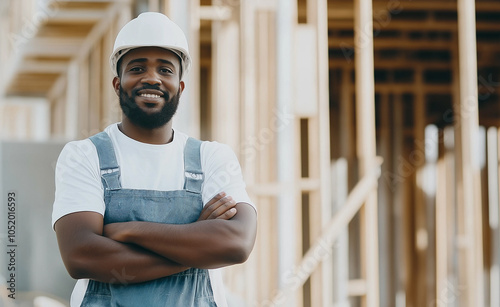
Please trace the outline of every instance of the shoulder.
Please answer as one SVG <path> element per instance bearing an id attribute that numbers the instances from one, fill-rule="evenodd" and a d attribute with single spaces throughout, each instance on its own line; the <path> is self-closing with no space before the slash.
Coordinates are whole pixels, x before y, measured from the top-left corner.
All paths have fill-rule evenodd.
<path id="1" fill-rule="evenodd" d="M 72 141 L 66 144 L 63 148 L 60 154 L 59 159 L 60 163 L 65 161 L 61 159 L 72 160 L 84 158 L 90 159 L 93 156 L 97 156 L 97 152 L 95 147 L 92 142 L 88 139 L 83 139 L 85 140 Z"/>
<path id="2" fill-rule="evenodd" d="M 201 153 L 202 159 L 212 160 L 213 159 L 236 159 L 236 155 L 230 146 L 214 141 L 202 141 L 201 148 Z"/>
<path id="3" fill-rule="evenodd" d="M 56 175 L 66 177 L 71 173 L 78 173 L 87 172 L 91 173 L 93 177 L 99 175 L 99 165 L 97 152 L 96 148 L 89 138 L 84 140 L 72 141 L 66 144 L 63 148 L 57 160 Z"/>

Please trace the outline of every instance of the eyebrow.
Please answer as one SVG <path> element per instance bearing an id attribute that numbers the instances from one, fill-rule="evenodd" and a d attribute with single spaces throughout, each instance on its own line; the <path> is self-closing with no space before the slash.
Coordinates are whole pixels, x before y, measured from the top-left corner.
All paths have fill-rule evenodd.
<path id="1" fill-rule="evenodd" d="M 148 59 L 144 58 L 138 58 L 130 61 L 127 65 L 127 66 L 134 63 L 143 63 L 148 61 Z M 168 60 L 163 59 L 159 58 L 161 59 L 157 59 L 157 61 L 162 63 L 172 65 L 175 69 L 175 67 L 174 63 Z"/>

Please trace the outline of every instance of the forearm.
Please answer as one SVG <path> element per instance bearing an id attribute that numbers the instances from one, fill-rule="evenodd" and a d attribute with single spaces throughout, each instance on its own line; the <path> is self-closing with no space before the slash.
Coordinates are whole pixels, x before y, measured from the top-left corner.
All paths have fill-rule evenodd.
<path id="1" fill-rule="evenodd" d="M 255 241 L 255 210 L 246 204 L 237 204 L 237 214 L 230 220 L 206 220 L 188 224 L 177 225 L 145 222 L 129 222 L 122 226 L 126 228 L 116 240 L 135 244 L 174 261 L 190 267 L 205 268 L 216 268 L 244 262 L 249 255 Z"/>
<path id="2" fill-rule="evenodd" d="M 71 254 L 64 257 L 66 266 L 71 276 L 78 279 L 87 278 L 103 282 L 127 284 L 143 282 L 174 274 L 183 271 L 188 268 L 137 246 L 117 242 L 107 238 L 96 235 L 88 245 L 72 252 Z"/>
<path id="3" fill-rule="evenodd" d="M 185 265 L 200 268 L 215 268 L 243 262 L 244 255 L 238 245 L 234 243 L 238 238 L 227 229 L 226 221 L 210 220 L 208 221 L 200 221 L 195 223 L 182 225 L 177 225 L 153 223 L 144 223 L 138 222 L 134 224 L 128 240 L 137 245 Z M 171 234 L 167 236 L 157 235 L 160 233 Z"/>
<path id="4" fill-rule="evenodd" d="M 88 278 L 104 282 L 119 283 L 135 283 L 147 281 L 178 273 L 188 268 L 137 246 L 121 243 L 102 236 L 102 216 L 94 212 L 79 212 L 67 215 L 56 222 L 55 227 L 59 247 L 63 261 L 70 275 L 76 279 Z"/>

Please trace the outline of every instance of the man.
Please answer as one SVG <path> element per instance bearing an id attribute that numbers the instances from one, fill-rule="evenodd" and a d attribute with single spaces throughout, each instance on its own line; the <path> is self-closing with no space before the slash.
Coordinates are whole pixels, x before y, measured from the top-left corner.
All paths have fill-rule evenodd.
<path id="1" fill-rule="evenodd" d="M 61 255 L 69 274 L 78 280 L 71 297 L 71 306 L 226 306 L 220 273 L 215 269 L 245 261 L 253 247 L 256 233 L 256 211 L 245 190 L 240 167 L 235 155 L 227 146 L 214 142 L 199 142 L 172 128 L 172 119 L 185 85 L 183 80 L 191 64 L 186 39 L 180 28 L 164 15 L 157 13 L 144 13 L 123 27 L 117 37 L 110 63 L 115 74 L 113 85 L 123 112 L 122 122 L 109 126 L 104 131 L 88 139 L 68 143 L 60 154 L 56 170 L 56 193 L 52 222 L 57 235 Z"/>

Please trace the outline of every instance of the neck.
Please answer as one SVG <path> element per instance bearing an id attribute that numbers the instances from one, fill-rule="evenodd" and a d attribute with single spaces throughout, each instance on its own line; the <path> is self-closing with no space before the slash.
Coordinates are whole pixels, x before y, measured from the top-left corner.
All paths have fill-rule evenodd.
<path id="1" fill-rule="evenodd" d="M 173 139 L 172 120 L 163 126 L 156 128 L 152 129 L 148 129 L 138 126 L 133 123 L 124 115 L 122 122 L 118 124 L 119 130 L 127 136 L 135 140 L 143 143 L 156 144 L 165 144 L 170 143 Z"/>

